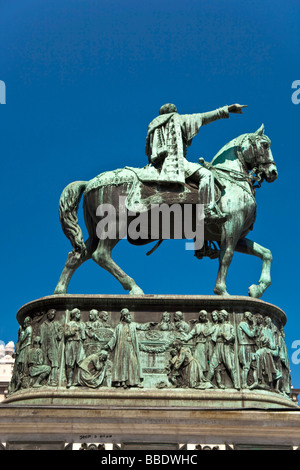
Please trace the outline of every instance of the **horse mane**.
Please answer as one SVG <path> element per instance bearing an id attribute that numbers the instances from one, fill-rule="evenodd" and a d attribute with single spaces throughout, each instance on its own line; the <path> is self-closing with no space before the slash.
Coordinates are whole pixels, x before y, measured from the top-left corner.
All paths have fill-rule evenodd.
<path id="1" fill-rule="evenodd" d="M 222 147 L 219 151 L 213 158 L 211 162 L 212 165 L 223 164 L 225 160 L 236 160 L 237 156 L 236 156 L 235 152 L 232 152 L 233 149 L 239 145 L 240 145 L 240 142 L 244 139 L 247 134 L 243 134 L 233 139 Z"/>
<path id="2" fill-rule="evenodd" d="M 271 145 L 271 141 L 269 137 L 264 134 L 264 127 L 262 126 L 259 130 L 253 133 L 242 134 L 229 142 L 221 148 L 217 154 L 214 157 L 211 162 L 212 165 L 223 164 L 225 160 L 235 160 L 237 157 L 236 153 L 231 151 L 236 147 L 241 144 L 241 143 L 248 135 L 249 138 L 254 137 L 260 136 L 260 137 Z"/>

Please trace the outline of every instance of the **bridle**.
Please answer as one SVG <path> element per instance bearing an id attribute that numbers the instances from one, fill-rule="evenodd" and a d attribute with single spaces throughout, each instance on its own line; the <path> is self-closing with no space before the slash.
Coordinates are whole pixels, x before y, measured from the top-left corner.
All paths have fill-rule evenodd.
<path id="1" fill-rule="evenodd" d="M 257 140 L 260 139 L 264 140 L 266 144 L 270 147 L 271 143 L 270 139 L 264 135 L 262 136 L 254 134 L 246 134 L 241 140 L 238 145 L 235 146 L 235 151 L 244 171 L 242 172 L 238 172 L 232 169 L 231 172 L 236 173 L 235 177 L 241 176 L 239 179 L 247 180 L 253 189 L 260 188 L 263 181 L 263 175 L 266 166 L 273 164 L 274 166 L 274 161 L 268 159 L 266 160 L 264 151 L 261 150 L 261 146 L 257 146 Z M 242 149 L 244 144 L 248 140 L 252 151 L 253 159 L 253 166 L 249 174 L 249 169 L 247 164 L 244 158 Z"/>
<path id="2" fill-rule="evenodd" d="M 262 179 L 262 174 L 265 170 L 265 166 L 266 167 L 270 165 L 274 165 L 273 159 L 266 159 L 264 151 L 261 150 L 263 144 L 258 147 L 257 143 L 258 137 L 265 142 L 265 146 L 270 147 L 271 143 L 270 139 L 264 135 L 263 136 L 251 134 L 247 136 L 249 141 L 250 141 L 253 153 L 254 167 L 251 171 L 255 170 L 260 182 Z"/>
<path id="3" fill-rule="evenodd" d="M 266 160 L 264 152 L 258 147 L 257 142 L 258 139 L 263 139 L 270 147 L 271 141 L 267 136 L 255 134 L 246 134 L 239 142 L 237 137 L 233 142 L 234 149 L 244 171 L 239 171 L 220 166 L 216 167 L 211 164 L 208 164 L 200 160 L 199 161 L 210 170 L 221 173 L 223 178 L 230 180 L 233 183 L 237 185 L 250 194 L 255 199 L 255 193 L 256 189 L 260 188 L 264 178 L 263 175 L 266 166 L 274 164 L 274 160 Z M 247 139 L 250 143 L 250 147 L 252 151 L 253 159 L 253 167 L 250 171 L 244 158 L 242 149 Z M 243 182 L 248 182 L 250 189 L 241 183 Z M 225 177 L 224 172 L 228 174 Z"/>

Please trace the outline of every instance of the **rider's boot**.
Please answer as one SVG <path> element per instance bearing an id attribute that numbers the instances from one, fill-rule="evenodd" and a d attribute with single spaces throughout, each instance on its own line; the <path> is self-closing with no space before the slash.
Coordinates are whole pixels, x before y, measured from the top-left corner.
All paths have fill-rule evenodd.
<path id="1" fill-rule="evenodd" d="M 198 191 L 198 199 L 199 203 L 204 205 L 204 216 L 207 221 L 212 223 L 221 224 L 225 222 L 228 218 L 221 210 L 218 205 L 215 201 L 214 186 L 214 177 L 211 171 L 203 168 L 202 169 L 200 177 L 200 181 Z"/>

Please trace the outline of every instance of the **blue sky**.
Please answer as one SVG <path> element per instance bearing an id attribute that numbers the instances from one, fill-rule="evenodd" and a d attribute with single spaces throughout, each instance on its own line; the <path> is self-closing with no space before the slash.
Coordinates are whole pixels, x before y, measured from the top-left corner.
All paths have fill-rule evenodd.
<path id="1" fill-rule="evenodd" d="M 209 161 L 224 144 L 240 134 L 254 131 L 263 123 L 272 142 L 272 149 L 279 173 L 279 180 L 272 184 L 264 184 L 257 194 L 258 216 L 250 238 L 273 251 L 272 284 L 262 299 L 284 309 L 287 315 L 286 338 L 290 354 L 293 341 L 300 340 L 299 303 L 299 250 L 298 245 L 299 221 L 298 198 L 300 105 L 292 104 L 292 83 L 300 78 L 300 7 L 299 0 L 252 0 L 171 1 L 97 0 L 33 0 L 8 2 L 0 0 L 0 79 L 6 83 L 6 105 L 0 106 L 1 140 L 1 168 L 0 177 L 2 193 L 1 216 L 1 314 L 0 339 L 6 342 L 17 339 L 16 311 L 25 303 L 53 292 L 71 245 L 61 231 L 58 215 L 58 201 L 64 187 L 74 180 L 89 180 L 101 172 L 125 166 L 144 166 L 147 161 L 144 150 L 147 127 L 164 102 L 174 102 L 181 113 L 205 112 L 227 104 L 238 102 L 249 106 L 243 116 L 237 115 L 202 128 L 189 150 L 188 159 L 196 162 L 201 155 Z M 149 247 L 133 247 L 123 240 L 114 251 L 114 257 L 148 294 L 212 294 L 218 267 L 217 261 L 198 261 L 191 252 L 184 249 L 184 241 L 165 242 L 150 258 L 145 255 Z M 76 272 L 70 284 L 69 293 L 89 293 L 124 294 L 123 289 L 112 276 L 90 260 Z M 230 294 L 247 295 L 248 286 L 258 281 L 261 269 L 260 259 L 236 254 L 229 272 L 227 284 Z M 300 387 L 300 365 L 292 364 L 293 387 Z"/>

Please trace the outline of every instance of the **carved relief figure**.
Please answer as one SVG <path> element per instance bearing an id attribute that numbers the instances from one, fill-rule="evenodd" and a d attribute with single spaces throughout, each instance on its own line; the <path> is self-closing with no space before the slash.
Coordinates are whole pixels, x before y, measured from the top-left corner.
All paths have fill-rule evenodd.
<path id="1" fill-rule="evenodd" d="M 258 328 L 254 324 L 254 320 L 253 316 L 251 312 L 245 312 L 245 319 L 240 322 L 237 329 L 237 333 L 239 345 L 239 361 L 242 367 L 242 388 L 248 388 L 248 377 L 253 360 L 254 355 L 256 347 L 256 337 L 258 333 Z M 256 373 L 256 368 L 253 368 L 254 382 L 258 381 L 257 380 Z"/>
<path id="2" fill-rule="evenodd" d="M 33 332 L 31 324 L 32 320 L 29 316 L 24 319 L 23 327 L 20 332 L 19 343 L 19 352 L 17 360 L 18 368 L 19 372 L 23 378 L 28 374 L 28 356 L 29 352 L 32 342 L 32 336 Z"/>
<path id="3" fill-rule="evenodd" d="M 256 314 L 255 316 L 255 320 L 257 331 L 257 337 L 256 344 L 258 348 L 259 346 L 259 338 L 261 334 L 263 328 L 264 318 L 261 314 Z"/>
<path id="4" fill-rule="evenodd" d="M 100 319 L 99 318 L 99 313 L 97 309 L 92 309 L 89 313 L 89 320 L 85 324 L 85 330 L 86 336 L 85 347 L 86 355 L 88 356 L 97 352 L 100 347 L 100 339 L 98 333 L 99 329 L 103 327 Z"/>
<path id="5" fill-rule="evenodd" d="M 56 386 L 58 382 L 58 370 L 60 362 L 61 357 L 61 341 L 63 337 L 63 328 L 59 321 L 55 321 L 56 313 L 56 309 L 50 309 L 47 313 L 47 319 L 41 326 L 40 330 L 40 334 L 42 349 L 44 356 L 45 360 L 49 360 L 48 361 L 51 367 L 51 373 L 49 377 L 49 385 Z"/>
<path id="6" fill-rule="evenodd" d="M 86 338 L 85 329 L 84 323 L 81 320 L 81 314 L 79 309 L 75 308 L 70 313 L 70 321 L 66 324 L 65 331 L 66 346 L 65 347 L 65 359 L 67 382 L 67 388 L 78 384 L 78 379 L 77 381 L 75 370 L 79 365 L 86 357 L 84 350 L 83 343 Z"/>
<path id="7" fill-rule="evenodd" d="M 255 357 L 257 365 L 257 382 L 252 385 L 251 388 L 265 388 L 265 386 L 273 388 L 273 383 L 275 383 L 275 390 L 278 391 L 279 384 L 279 380 L 283 375 L 277 370 L 274 359 L 279 353 L 279 349 L 276 345 L 275 337 L 272 328 L 272 321 L 270 317 L 265 317 L 264 321 L 264 325 L 261 326 L 257 343 L 258 348 L 255 354 Z"/>
<path id="8" fill-rule="evenodd" d="M 291 381 L 290 366 L 287 348 L 285 340 L 285 334 L 283 325 L 281 326 L 278 337 L 279 357 L 279 361 L 278 368 L 282 375 L 279 386 L 280 391 L 286 396 L 290 397 L 291 393 Z"/>
<path id="9" fill-rule="evenodd" d="M 170 362 L 170 366 L 169 377 L 170 382 L 177 387 L 184 388 L 213 388 L 212 384 L 207 381 L 206 380 L 202 371 L 199 363 L 192 353 L 189 347 L 177 342 L 174 346 L 175 348 L 172 355 L 173 356 Z"/>
<path id="10" fill-rule="evenodd" d="M 186 346 L 178 346 L 178 352 L 175 357 L 174 370 L 179 372 L 180 379 L 179 382 L 182 387 L 187 388 L 196 388 L 204 377 L 201 371 L 200 366 L 198 362 L 192 355 L 190 348 Z"/>
<path id="11" fill-rule="evenodd" d="M 219 315 L 217 310 L 213 310 L 211 315 L 210 330 L 210 334 L 208 338 L 208 364 L 211 364 L 212 358 L 214 353 L 215 345 L 215 338 L 216 332 L 219 327 Z M 220 365 L 215 370 L 214 374 L 217 384 L 219 388 L 222 388 L 222 378 L 221 371 L 224 366 Z"/>
<path id="12" fill-rule="evenodd" d="M 29 374 L 31 379 L 31 385 L 34 389 L 41 386 L 41 382 L 49 377 L 51 371 L 51 367 L 45 364 L 45 361 L 42 349 L 41 348 L 41 338 L 37 335 L 33 340 L 33 347 L 29 350 L 28 357 Z"/>
<path id="13" fill-rule="evenodd" d="M 103 328 L 112 328 L 110 322 L 109 324 L 109 319 L 108 312 L 104 311 L 102 311 L 99 313 L 99 317 L 102 329 Z"/>
<path id="14" fill-rule="evenodd" d="M 141 366 L 139 346 L 137 334 L 137 329 L 146 330 L 150 329 L 151 323 L 139 324 L 132 321 L 130 311 L 124 307 L 121 312 L 120 322 L 115 329 L 112 338 L 104 349 L 114 351 L 114 357 L 112 371 L 112 385 L 116 387 L 122 386 L 123 388 L 132 387 L 142 387 L 142 383 L 143 379 L 142 375 Z"/>
<path id="15" fill-rule="evenodd" d="M 97 354 L 93 354 L 85 358 L 79 365 L 79 381 L 80 385 L 85 386 L 91 388 L 97 388 L 101 386 L 109 385 L 108 379 L 111 374 L 111 364 L 108 358 L 108 351 L 101 351 L 99 355 Z"/>
<path id="16" fill-rule="evenodd" d="M 212 356 L 207 377 L 210 382 L 212 380 L 218 367 L 219 367 L 223 364 L 228 372 L 233 384 L 233 388 L 239 388 L 238 383 L 235 362 L 234 346 L 235 338 L 234 328 L 228 320 L 228 312 L 222 309 L 219 313 L 219 325 L 212 338 L 215 344 L 214 352 Z M 225 388 L 223 384 L 218 383 L 219 388 Z"/>
<path id="17" fill-rule="evenodd" d="M 178 354 L 177 346 L 176 343 L 170 351 L 169 350 L 170 355 L 170 359 L 168 364 L 166 367 L 166 374 L 167 372 L 168 379 L 172 386 L 179 387 L 180 387 L 180 374 L 178 370 L 179 369 L 175 369 L 175 365 L 177 360 Z"/>
<path id="18" fill-rule="evenodd" d="M 208 322 L 207 311 L 201 310 L 199 313 L 199 321 L 194 327 L 189 334 L 186 335 L 184 339 L 186 342 L 193 338 L 195 343 L 195 347 L 194 356 L 198 362 L 203 373 L 208 371 L 208 348 L 209 344 L 208 339 L 212 332 L 210 326 Z"/>
<path id="19" fill-rule="evenodd" d="M 173 331 L 175 330 L 175 326 L 171 321 L 171 315 L 169 312 L 165 312 L 162 314 L 162 318 L 161 321 L 157 326 L 158 329 L 162 331 Z"/>
<path id="20" fill-rule="evenodd" d="M 189 333 L 190 329 L 190 325 L 184 320 L 184 316 L 182 312 L 180 311 L 176 311 L 174 315 L 174 319 L 176 331 L 180 334 L 183 333 L 182 337 L 184 338 L 184 334 Z"/>

